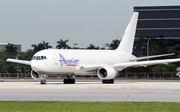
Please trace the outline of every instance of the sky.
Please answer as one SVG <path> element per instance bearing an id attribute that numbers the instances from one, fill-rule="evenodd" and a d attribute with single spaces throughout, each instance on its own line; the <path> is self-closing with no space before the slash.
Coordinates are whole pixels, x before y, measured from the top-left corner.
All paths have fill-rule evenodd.
<path id="1" fill-rule="evenodd" d="M 93 44 L 96 46 L 103 47 L 105 43 L 111 43 L 113 40 L 122 38 L 127 25 L 129 22 L 133 13 L 133 6 L 163 6 L 180 5 L 180 0 L 127 0 L 129 1 L 121 0 L 0 0 L 0 43 L 6 43 L 10 42 L 15 43 L 20 43 L 22 46 L 22 51 L 26 51 L 28 49 L 33 49 L 30 45 L 40 43 L 43 41 L 48 42 L 54 48 L 56 48 L 57 42 L 61 39 L 65 40 L 69 39 L 68 45 L 72 47 L 74 46 L 74 42 L 78 44 L 77 47 L 85 48 L 89 46 L 89 44 Z"/>

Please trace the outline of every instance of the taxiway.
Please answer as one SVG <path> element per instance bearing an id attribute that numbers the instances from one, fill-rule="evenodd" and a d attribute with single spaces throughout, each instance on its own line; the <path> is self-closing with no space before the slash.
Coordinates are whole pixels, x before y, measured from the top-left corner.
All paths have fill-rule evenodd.
<path id="1" fill-rule="evenodd" d="M 76 82 L 76 84 L 64 84 L 60 82 L 49 82 L 45 85 L 40 85 L 40 83 L 38 82 L 0 82 L 0 101 L 107 101 L 105 102 L 114 101 L 124 101 L 145 102 L 180 102 L 180 82 L 116 82 L 113 84 L 103 84 L 100 82 Z"/>

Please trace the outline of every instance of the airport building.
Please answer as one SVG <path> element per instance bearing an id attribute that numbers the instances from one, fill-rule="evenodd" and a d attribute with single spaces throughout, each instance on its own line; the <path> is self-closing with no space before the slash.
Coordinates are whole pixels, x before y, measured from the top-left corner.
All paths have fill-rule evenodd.
<path id="1" fill-rule="evenodd" d="M 134 7 L 134 12 L 139 12 L 138 22 L 137 24 L 135 37 L 135 41 L 139 40 L 138 39 L 138 37 L 143 37 L 141 38 L 147 39 L 147 37 L 154 37 L 154 39 L 164 39 L 168 41 L 174 40 L 175 39 L 179 41 L 180 41 L 180 6 L 136 6 L 138 7 Z M 142 46 L 143 49 L 142 54 L 143 56 L 147 56 L 147 45 L 148 39 L 146 43 L 145 41 Z M 138 55 L 139 55 L 136 48 L 136 46 L 135 44 L 134 49 L 133 54 L 137 56 Z"/>
<path id="2" fill-rule="evenodd" d="M 10 43 L 14 45 L 14 47 L 17 47 L 20 52 L 21 50 L 21 44 L 17 43 Z M 0 49 L 5 49 L 5 47 L 9 44 L 7 43 L 0 43 Z"/>
<path id="3" fill-rule="evenodd" d="M 143 37 L 152 36 L 150 37 L 155 37 L 155 39 L 180 39 L 180 6 L 143 6 L 139 7 L 134 7 L 134 12 L 139 12 L 139 14 L 137 26 L 135 38 L 138 38 L 139 36 Z"/>

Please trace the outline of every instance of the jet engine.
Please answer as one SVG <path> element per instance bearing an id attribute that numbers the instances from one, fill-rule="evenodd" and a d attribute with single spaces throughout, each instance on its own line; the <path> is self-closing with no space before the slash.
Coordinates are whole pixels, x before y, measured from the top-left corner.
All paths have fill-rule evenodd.
<path id="1" fill-rule="evenodd" d="M 48 76 L 45 74 L 40 74 L 33 70 L 31 70 L 31 76 L 34 80 L 38 80 L 47 78 Z"/>
<path id="2" fill-rule="evenodd" d="M 117 73 L 117 71 L 112 67 L 106 66 L 108 67 L 105 67 L 99 68 L 97 73 L 99 78 L 102 79 L 114 79 L 116 77 Z"/>

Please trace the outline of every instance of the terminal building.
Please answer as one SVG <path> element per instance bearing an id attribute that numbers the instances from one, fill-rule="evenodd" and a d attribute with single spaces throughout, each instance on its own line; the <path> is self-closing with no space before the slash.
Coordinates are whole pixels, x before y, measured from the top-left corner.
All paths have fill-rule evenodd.
<path id="1" fill-rule="evenodd" d="M 141 7 L 134 7 L 134 12 L 139 12 L 139 14 L 137 26 L 135 38 L 138 38 L 139 36 L 143 37 L 152 36 L 150 37 L 155 37 L 155 39 L 180 39 L 180 6 L 148 6 L 144 7 L 145 6 Z"/>
<path id="2" fill-rule="evenodd" d="M 21 51 L 21 44 L 17 43 L 10 43 L 13 44 L 15 48 L 16 46 L 18 49 L 18 51 Z M 0 49 L 5 49 L 5 47 L 9 44 L 7 43 L 0 43 Z"/>
<path id="3" fill-rule="evenodd" d="M 134 12 L 139 12 L 138 22 L 137 24 L 135 37 L 135 41 L 139 40 L 138 39 L 138 37 L 143 37 L 141 38 L 147 39 L 147 37 L 152 37 L 155 39 L 164 39 L 168 41 L 174 40 L 175 39 L 179 41 L 180 41 L 180 6 L 136 6 L 138 7 L 134 7 Z M 146 50 L 147 48 L 147 44 L 146 42 L 142 45 L 143 51 L 142 55 L 145 56 L 147 56 Z M 134 50 L 133 54 L 137 56 L 138 54 L 137 50 Z M 136 45 L 135 44 L 134 49 L 136 49 Z"/>

